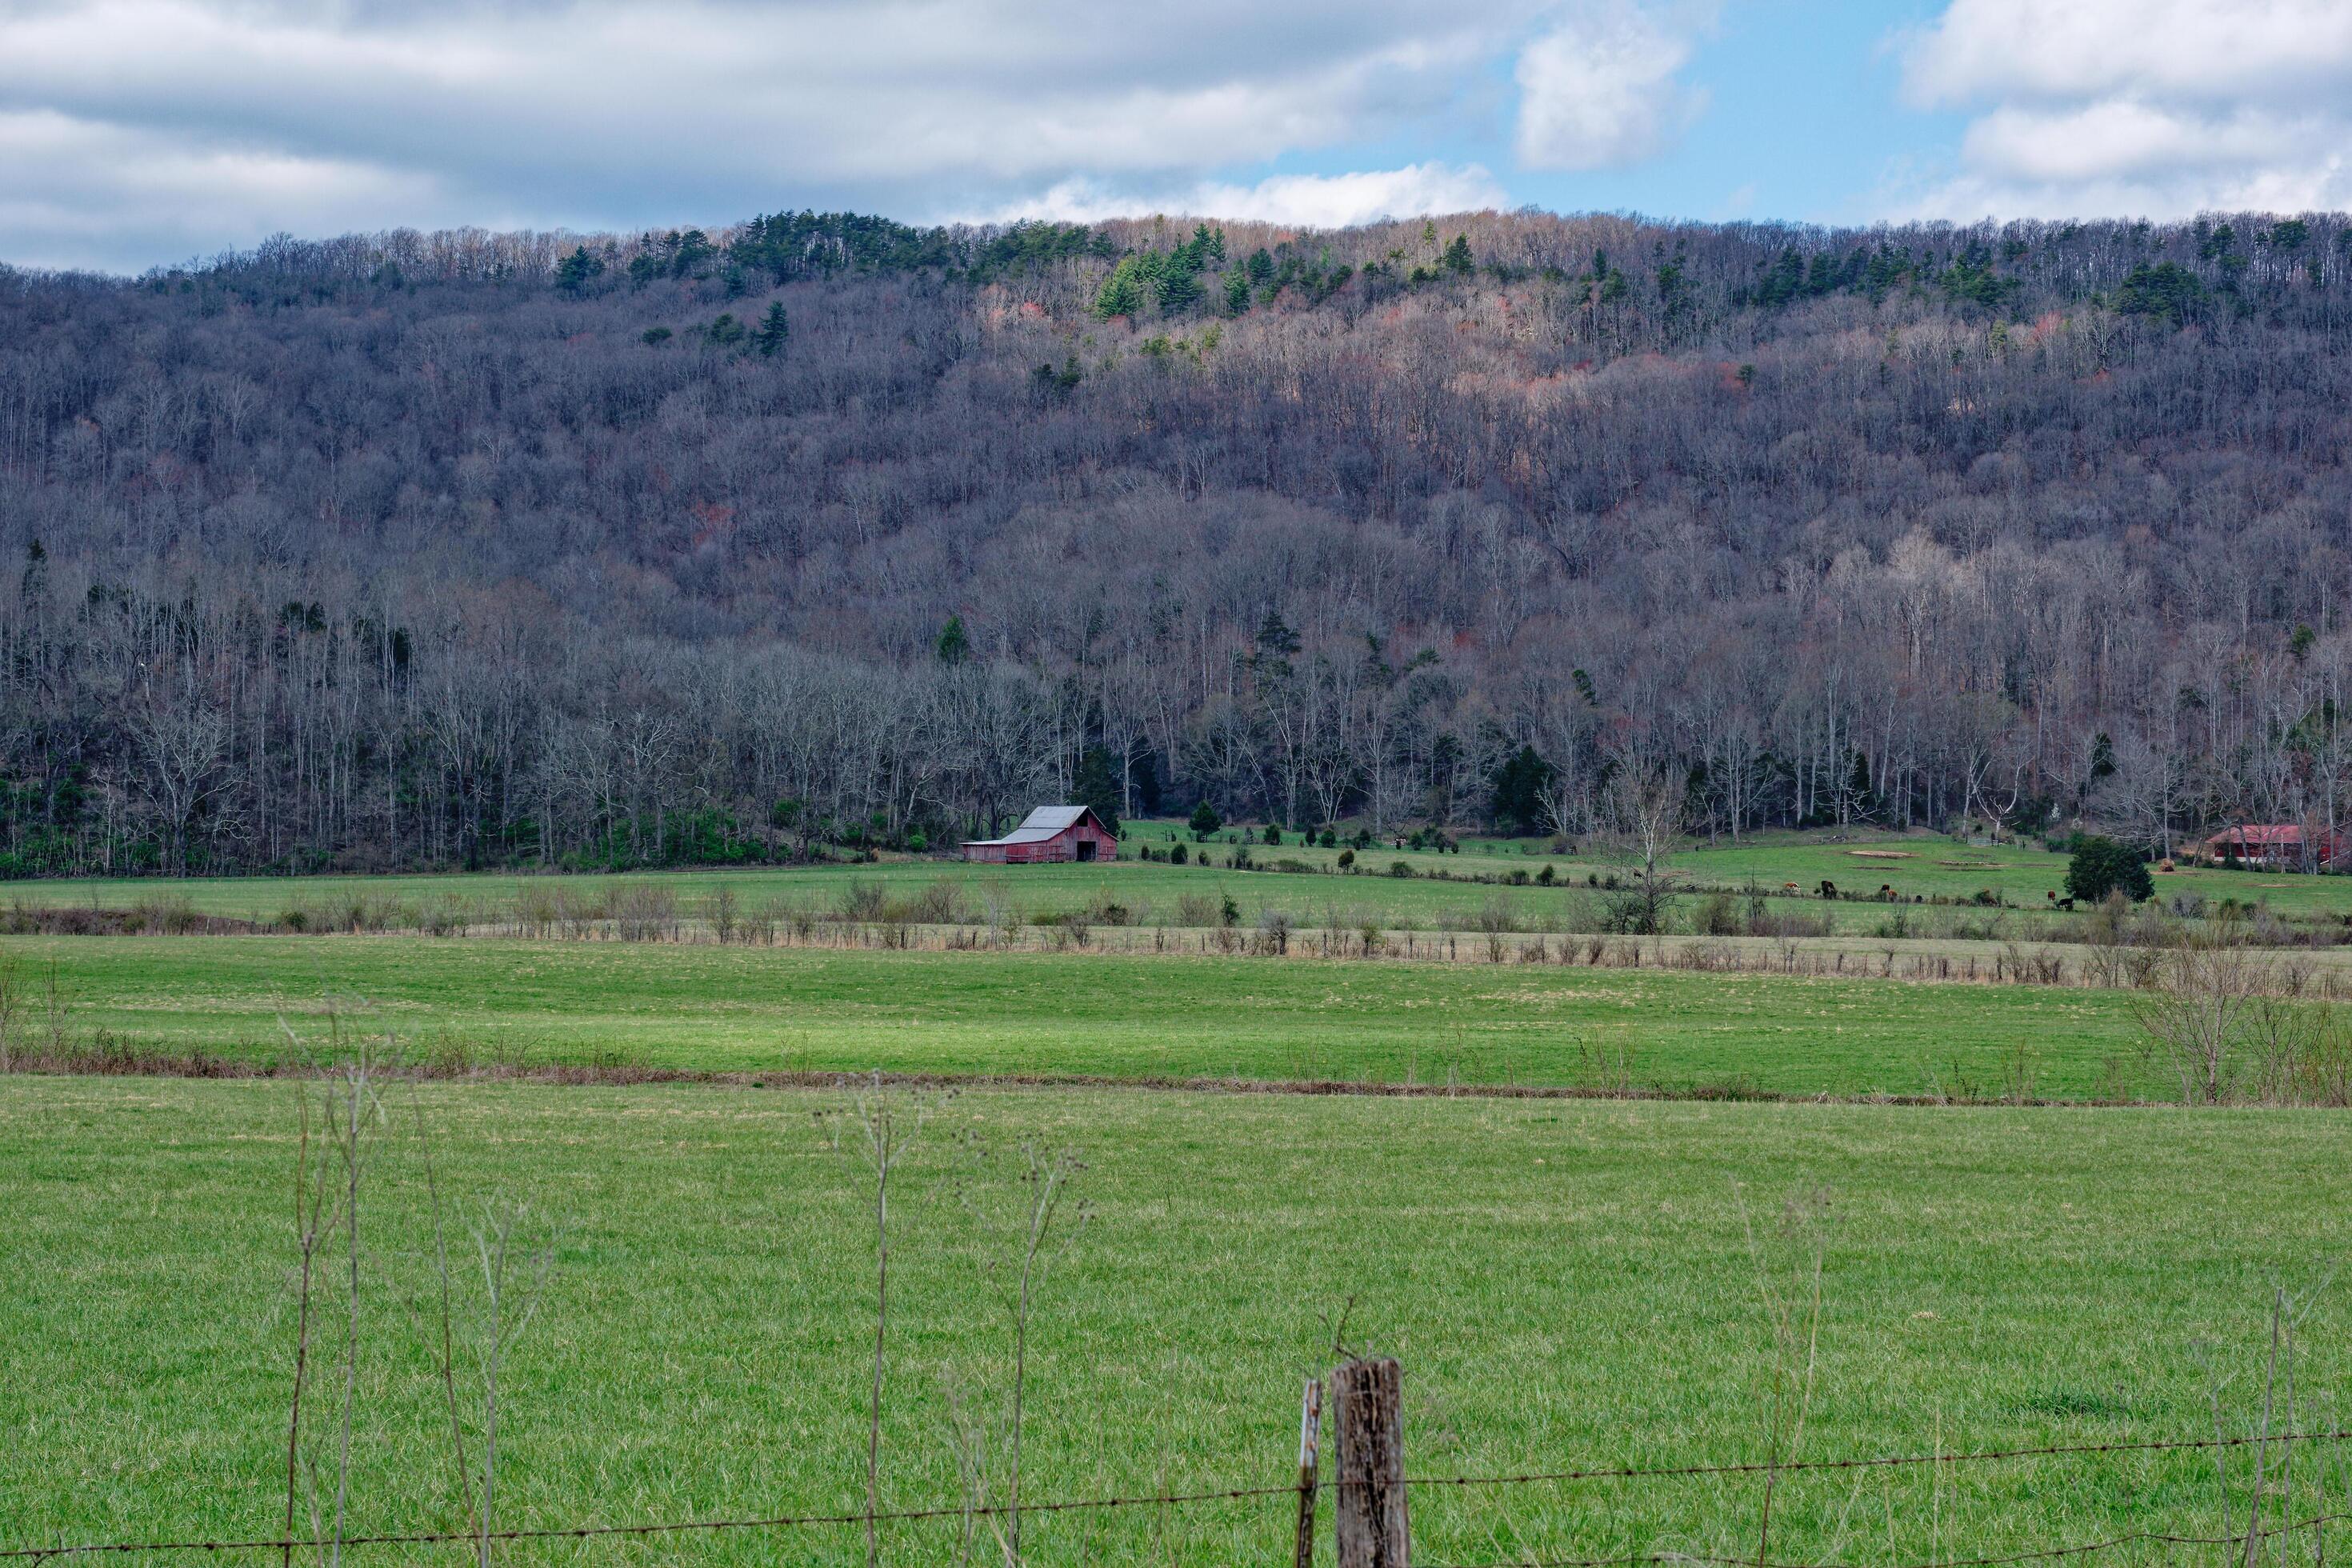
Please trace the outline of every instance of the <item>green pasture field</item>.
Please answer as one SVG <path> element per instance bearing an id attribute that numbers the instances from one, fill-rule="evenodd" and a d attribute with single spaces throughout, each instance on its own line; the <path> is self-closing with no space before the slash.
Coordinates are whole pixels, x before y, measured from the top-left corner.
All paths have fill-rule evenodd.
<path id="1" fill-rule="evenodd" d="M 1989 889 L 2013 910 L 2051 913 L 2050 905 L 2066 894 L 2067 858 L 2033 844 L 1973 847 L 1942 835 L 1860 830 L 1842 837 L 1816 832 L 1779 832 L 1689 847 L 1670 861 L 1689 887 L 1743 891 L 1751 881 L 1777 901 L 1796 883 L 1794 903 L 1820 910 L 1819 884 L 1828 879 L 1844 892 L 1869 896 L 1885 885 L 1905 900 L 1916 896 L 1964 904 Z M 2169 872 L 2151 871 L 2159 896 L 2267 904 L 2284 916 L 2341 915 L 2352 911 L 2352 877 L 2301 875 L 2216 867 L 2190 867 Z M 1545 839 L 1472 838 L 1455 854 L 1376 847 L 1357 853 L 1357 861 L 1378 871 L 1401 858 L 1423 874 L 1433 868 L 1467 877 L 1554 867 L 1557 877 L 1574 886 L 1623 866 L 1602 854 L 1555 855 Z M 1259 860 L 1288 856 L 1319 867 L 1335 862 L 1338 851 L 1292 846 L 1251 850 Z M 1864 930 L 1885 916 L 1871 905 L 1829 905 L 1842 930 Z M 1156 822 L 1135 828 L 1162 847 L 1177 827 Z"/>
<path id="2" fill-rule="evenodd" d="M 2352 1242 L 2352 1184 L 2341 1113 L 1305 1099 L 1059 1089 L 967 1092 L 939 1104 L 896 1179 L 882 1494 L 886 1509 L 959 1505 L 955 1415 L 1005 1429 L 1020 1144 L 1081 1149 L 1085 1164 L 1037 1293 L 1025 1387 L 1025 1500 L 1287 1485 L 1301 1375 L 1328 1365 L 1333 1338 L 1403 1361 L 1409 1472 L 1426 1477 L 1765 1460 L 1776 1299 L 1793 1303 L 1799 1351 L 1781 1363 L 1811 1399 L 1781 1457 L 1809 1459 L 2251 1434 L 2260 1419 L 2272 1289 L 2313 1290 Z M 559 1527 L 859 1509 L 874 1327 L 871 1177 L 837 1096 L 685 1086 L 583 1089 L 476 1084 L 393 1087 L 367 1138 L 350 1521 L 353 1532 L 465 1529 L 431 1347 L 439 1320 L 418 1123 L 460 1258 L 453 1294 L 461 1347 L 479 1305 L 468 1230 L 493 1198 L 556 1230 L 555 1269 L 501 1379 L 499 1525 Z M 0 1313 L 0 1549 L 110 1540 L 268 1539 L 280 1528 L 296 1299 L 289 1189 L 296 1146 L 295 1084 L 0 1078 L 0 1188 L 7 1308 Z M 2225 1536 L 2246 1527 L 2252 1456 L 2242 1449 L 1780 1475 L 1772 1489 L 1773 1563 L 1961 1561 L 2148 1530 Z M 1413 1490 L 1416 1563 L 1500 1563 L 1666 1552 L 1753 1559 L 1763 1484 L 1751 1477 Z M 1291 1503 L 1282 1497 L 1029 1518 L 1022 1544 L 1033 1564 L 1286 1562 Z M 500 1546 L 502 1563 L 864 1562 L 856 1527 Z M 2349 1321 L 2341 1282 L 2309 1298 L 2294 1335 L 2297 1425 L 2345 1426 Z M 320 1294 L 305 1464 L 331 1502 L 346 1316 L 339 1252 Z M 2339 1506 L 2350 1456 L 2319 1443 L 2267 1469 L 2274 1519 Z M 954 1562 L 953 1520 L 886 1527 L 886 1562 Z M 445 1547 L 354 1551 L 352 1563 L 457 1562 Z M 2102 1561 L 2219 1561 L 2223 1550 L 2145 1547 Z M 476 1384 L 461 1394 L 478 1458 Z M 1820 1257 L 1818 1333 L 1804 1303 Z"/>
<path id="3" fill-rule="evenodd" d="M 1256 869 L 1242 873 L 1223 864 L 1239 847 L 1237 828 L 1202 847 L 1173 823 L 1130 824 L 1125 858 L 1116 864 L 996 868 L 937 858 L 890 856 L 873 863 L 536 877 L 500 872 L 343 877 L 32 880 L 0 890 L 0 900 L 32 907 L 126 909 L 182 901 L 197 911 L 270 923 L 299 910 L 307 921 L 347 923 L 352 903 L 449 911 L 488 923 L 509 919 L 526 899 L 606 900 L 623 888 L 667 888 L 690 920 L 723 888 L 744 906 L 838 911 L 854 883 L 872 883 L 901 900 L 943 880 L 959 890 L 967 918 L 978 920 L 992 900 L 1022 920 L 1113 901 L 1140 924 L 1185 924 L 1181 899 L 1233 900 L 1244 924 L 1275 909 L 1299 921 L 1467 930 L 1483 906 L 1498 900 L 1529 930 L 1590 923 L 1595 882 L 1625 869 L 1602 855 L 1553 855 L 1544 841 L 1470 839 L 1458 855 L 1375 847 L 1356 855 L 1356 875 L 1337 875 L 1339 852 L 1295 844 L 1248 847 Z M 2080 917 L 2053 912 L 2049 894 L 2064 895 L 2065 859 L 2036 847 L 1969 848 L 1941 836 L 1864 834 L 1838 842 L 1818 834 L 1780 834 L 1685 850 L 1672 864 L 1689 889 L 1744 890 L 1752 881 L 1780 911 L 1827 917 L 1839 934 L 1876 936 L 1891 914 L 1877 902 L 1822 901 L 1816 893 L 1822 880 L 1866 895 L 1885 884 L 1897 895 L 1966 904 L 1987 889 L 2007 902 L 2000 936 L 2025 941 L 2064 934 Z M 2352 879 L 2203 868 L 2157 875 L 2158 894 L 2267 904 L 2281 914 L 2307 919 L 2352 914 Z M 1935 935 L 1957 921 L 1980 924 L 1999 910 L 1930 907 L 1911 917 Z M 1147 844 L 1160 854 L 1178 841 L 1217 860 L 1178 867 L 1133 858 Z M 1560 886 L 1496 886 L 1478 879 L 1536 875 L 1549 864 Z M 1266 868 L 1286 859 L 1310 869 L 1298 873 Z M 1400 861 L 1415 874 L 1408 879 L 1389 874 Z M 1685 896 L 1678 911 L 1686 921 L 1695 900 Z"/>
<path id="4" fill-rule="evenodd" d="M 959 890 L 967 921 L 983 919 L 992 899 L 1022 919 L 1083 909 L 1097 901 L 1119 904 L 1138 924 L 1185 924 L 1180 900 L 1188 895 L 1207 900 L 1211 924 L 1223 898 L 1231 896 L 1244 925 L 1268 908 L 1316 921 L 1335 911 L 1343 923 L 1466 929 L 1482 905 L 1499 897 L 1531 928 L 1563 916 L 1586 889 L 1487 886 L 1470 879 L 1524 868 L 1517 860 L 1391 852 L 1379 858 L 1381 871 L 1400 858 L 1415 866 L 1416 877 L 1336 874 L 1336 851 L 1252 847 L 1256 868 L 1238 872 L 1222 863 L 1236 846 L 1213 846 L 1219 863 L 1177 866 L 1130 858 L 1109 864 L 992 867 L 943 858 L 889 856 L 873 862 L 538 877 L 504 873 L 215 879 L 107 879 L 26 881 L 0 889 L 0 904 L 125 910 L 184 900 L 197 912 L 272 923 L 299 910 L 313 923 L 334 921 L 355 902 L 448 910 L 486 922 L 508 920 L 525 899 L 570 898 L 584 903 L 609 900 L 623 889 L 653 887 L 673 893 L 685 918 L 701 919 L 712 895 L 730 889 L 747 911 L 764 906 L 836 914 L 855 884 L 870 884 L 903 901 L 944 880 Z M 1316 868 L 1303 874 L 1265 868 L 1284 856 Z"/>
<path id="5" fill-rule="evenodd" d="M 338 1011 L 346 1032 L 394 1029 L 413 1050 L 492 1064 L 620 1064 L 733 1071 L 853 1070 L 1612 1087 L 1788 1094 L 2001 1096 L 2021 1070 L 2032 1097 L 2170 1098 L 2179 1087 L 2145 1050 L 2124 994 L 2100 990 L 1527 965 L 1248 957 L 866 950 L 478 939 L 259 937 L 0 938 L 26 1002 L 18 1044 L 42 1028 L 51 964 L 70 1030 L 160 1052 L 274 1059 L 289 1055 L 281 1020 L 309 1052 L 324 1051 Z"/>
<path id="6" fill-rule="evenodd" d="M 2067 858 L 2033 846 L 1972 847 L 1938 834 L 1858 835 L 1847 843 L 1830 842 L 1816 835 L 1768 835 L 1750 843 L 1690 850 L 1675 862 L 1689 874 L 1714 886 L 1742 886 L 1749 879 L 1774 889 L 1792 880 L 1810 892 L 1826 879 L 1845 890 L 1869 893 L 1886 884 L 1901 895 L 1967 900 L 1989 888 L 2018 908 L 2035 909 L 2066 895 Z M 2210 905 L 2228 897 L 2248 905 L 2265 903 L 2283 915 L 2339 915 L 2352 910 L 2352 877 L 2279 874 L 2239 868 L 2200 867 L 2151 874 L 2158 898 L 2200 897 Z"/>

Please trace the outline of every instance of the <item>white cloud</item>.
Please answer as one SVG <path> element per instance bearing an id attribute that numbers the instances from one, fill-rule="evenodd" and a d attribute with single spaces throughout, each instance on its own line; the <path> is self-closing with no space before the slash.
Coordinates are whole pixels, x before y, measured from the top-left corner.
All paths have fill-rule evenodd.
<path id="1" fill-rule="evenodd" d="M 1425 163 L 1386 171 L 1366 171 L 1330 175 L 1277 175 L 1249 185 L 1208 181 L 1151 195 L 1124 195 L 1089 180 L 1064 180 L 1042 195 L 983 215 L 999 221 L 1036 218 L 1087 222 L 1160 213 L 1256 220 L 1308 227 L 1343 226 L 1396 217 L 1500 208 L 1508 204 L 1507 194 L 1484 166 Z"/>
<path id="2" fill-rule="evenodd" d="M 79 129 L 37 168 L 0 152 L 0 258 L 135 267 L 291 231 L 471 222 L 588 227 L 719 220 L 784 205 L 850 205 L 919 220 L 1005 207 L 1070 179 L 1123 191 L 1229 191 L 1303 213 L 1434 202 L 1447 190 L 1493 195 L 1464 169 L 1425 164 L 1324 182 L 1204 186 L 1215 174 L 1300 152 L 1458 131 L 1484 68 L 1536 25 L 1549 0 L 1510 0 L 1448 10 L 1412 0 L 1199 0 L 1178 27 L 1139 26 L 1129 14 L 1087 0 L 517 0 L 487 7 L 414 0 L 0 0 L 0 112 Z"/>
<path id="3" fill-rule="evenodd" d="M 2221 100 L 2340 89 L 2352 50 L 2352 8 L 2336 0 L 1954 0 L 1942 17 L 1916 38 L 1907 62 L 1906 86 L 1921 102 L 1948 104 L 2013 94 L 2057 101 L 2135 93 Z"/>
<path id="4" fill-rule="evenodd" d="M 1691 57 L 1691 25 L 1622 0 L 1577 5 L 1519 54 L 1516 74 L 1521 95 L 1517 152 L 1521 163 L 1533 168 L 1575 170 L 1619 167 L 1644 161 L 1665 150 L 1706 105 L 1706 92 L 1685 84 L 1677 75 Z"/>
<path id="5" fill-rule="evenodd" d="M 8 259 L 34 266 L 74 266 L 126 226 L 154 236 L 163 254 L 179 260 L 221 249 L 224 235 L 267 234 L 283 212 L 301 212 L 328 231 L 380 226 L 386 212 L 431 211 L 442 201 L 431 180 L 341 159 L 298 156 L 261 147 L 187 144 L 176 138 L 144 130 L 80 121 L 47 110 L 0 110 L 0 236 L 27 237 Z"/>
<path id="6" fill-rule="evenodd" d="M 2168 217 L 2213 209 L 2305 210 L 2352 205 L 2352 4 L 2331 0 L 1953 0 L 1941 17 L 1906 42 L 1906 94 L 1920 107 L 1971 109 L 1956 173 L 1909 195 L 1910 215 L 1957 217 L 2123 214 Z"/>

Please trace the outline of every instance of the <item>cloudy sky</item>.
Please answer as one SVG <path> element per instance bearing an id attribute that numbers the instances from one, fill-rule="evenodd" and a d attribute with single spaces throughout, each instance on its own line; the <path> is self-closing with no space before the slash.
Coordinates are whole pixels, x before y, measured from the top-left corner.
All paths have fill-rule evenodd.
<path id="1" fill-rule="evenodd" d="M 1921 216 L 2179 215 L 2223 206 L 2291 210 L 2352 205 L 2352 0 L 1195 0 L 1180 6 L 1044 0 L 0 0 L 0 260 L 136 271 L 288 232 L 314 236 L 403 225 L 599 229 L 722 221 L 776 207 L 845 206 L 919 221 L 1191 211 L 1318 223 L 1496 205 L 1844 222 Z"/>

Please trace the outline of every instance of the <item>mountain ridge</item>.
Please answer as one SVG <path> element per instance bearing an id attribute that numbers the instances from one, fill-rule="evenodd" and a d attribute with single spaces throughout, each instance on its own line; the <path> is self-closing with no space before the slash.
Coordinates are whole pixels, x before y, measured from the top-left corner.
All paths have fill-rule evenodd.
<path id="1" fill-rule="evenodd" d="M 2230 815 L 2336 816 L 2343 746 L 2352 228 L 2341 216 L 1846 230 L 1492 213 L 1317 233 L 1171 220 L 947 231 L 789 212 L 724 229 L 600 238 L 451 232 L 288 241 L 133 280 L 0 273 L 0 547 L 24 564 L 0 600 L 0 740 L 7 851 L 21 870 L 650 860 L 783 852 L 817 836 L 937 837 L 1110 774 L 1124 808 L 1207 795 L 1229 814 L 1588 829 L 1627 761 L 1681 769 L 1702 829 L 1826 821 L 2048 823 L 2091 812 L 2154 846 Z M 1527 751 L 1541 798 L 1496 785 Z"/>

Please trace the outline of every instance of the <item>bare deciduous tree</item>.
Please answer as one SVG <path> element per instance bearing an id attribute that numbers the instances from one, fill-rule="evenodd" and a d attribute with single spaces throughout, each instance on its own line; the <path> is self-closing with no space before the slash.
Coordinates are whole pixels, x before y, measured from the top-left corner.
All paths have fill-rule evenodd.
<path id="1" fill-rule="evenodd" d="M 190 840 L 202 811 L 228 789 L 230 780 L 223 765 L 227 754 L 228 725 L 225 716 L 196 696 L 163 696 L 151 699 L 138 715 L 134 731 L 172 868 L 184 872 L 188 868 Z"/>
<path id="2" fill-rule="evenodd" d="M 1686 783 L 1670 763 L 1632 752 L 1621 753 L 1603 796 L 1609 828 L 1602 846 L 1619 866 L 1631 889 L 1622 906 L 1634 934 L 1662 934 L 1681 880 L 1668 861 L 1681 844 L 1685 817 Z"/>
<path id="3" fill-rule="evenodd" d="M 2175 1067 L 2186 1100 L 2219 1104 L 2235 1092 L 2258 1000 L 2270 986 L 2269 963 L 2248 946 L 2235 922 L 2221 921 L 2210 930 L 2183 932 L 2159 971 L 2154 989 L 2133 994 L 2130 1005 L 2140 1026 Z"/>

